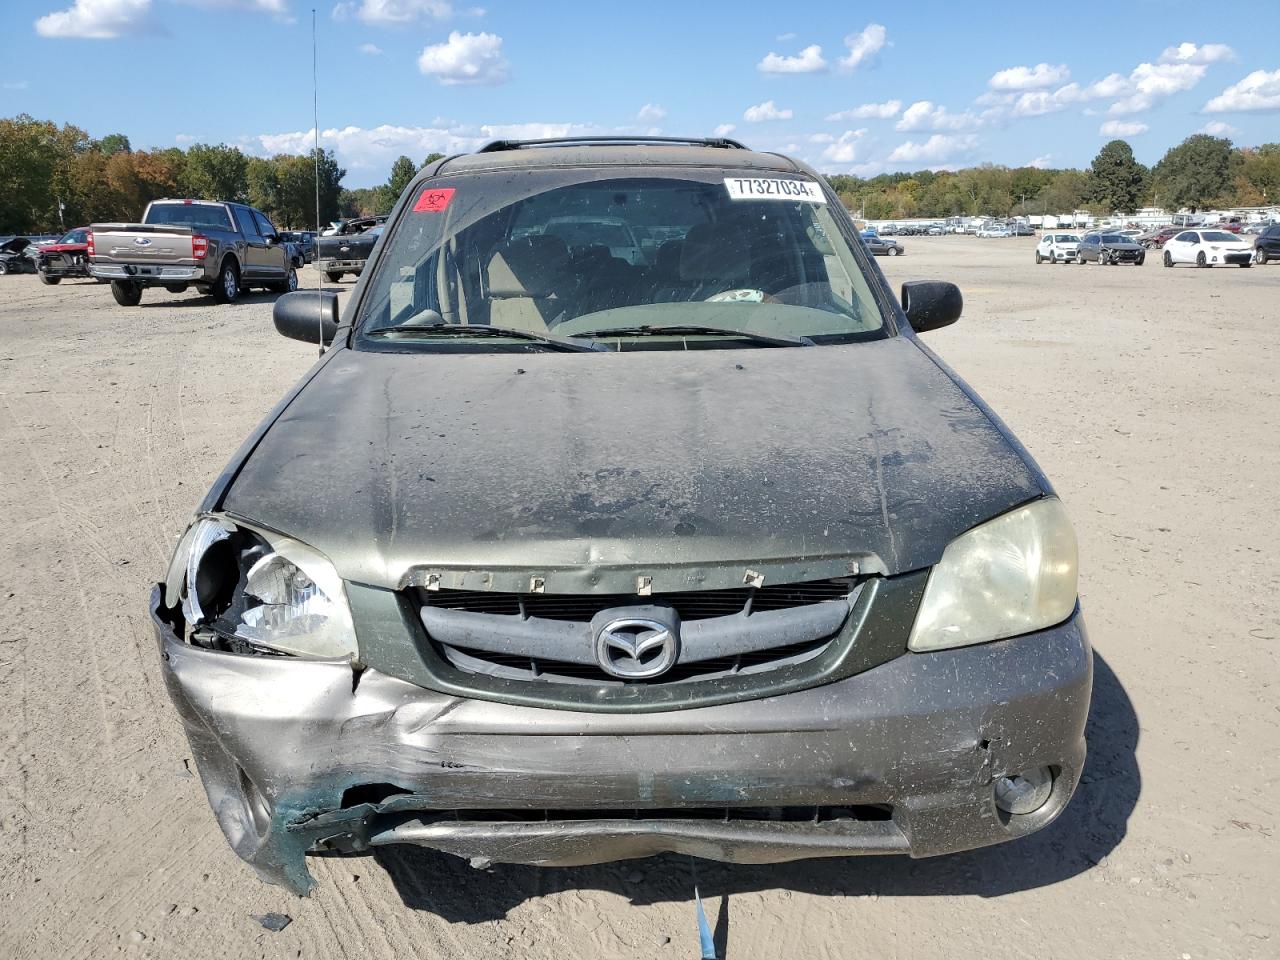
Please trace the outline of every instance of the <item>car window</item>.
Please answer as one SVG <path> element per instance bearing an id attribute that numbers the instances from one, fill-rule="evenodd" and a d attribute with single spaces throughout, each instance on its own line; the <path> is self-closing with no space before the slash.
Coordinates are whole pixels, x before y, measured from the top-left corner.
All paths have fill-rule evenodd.
<path id="1" fill-rule="evenodd" d="M 261 235 L 252 211 L 249 208 L 235 207 L 236 218 L 240 226 L 241 232 L 249 239 L 259 239 Z"/>
<path id="2" fill-rule="evenodd" d="M 275 235 L 277 232 L 268 219 L 259 211 L 254 210 L 253 215 L 260 234 L 264 237 Z"/>
<path id="3" fill-rule="evenodd" d="M 388 237 L 356 319 L 360 345 L 372 348 L 389 342 L 369 334 L 414 322 L 486 324 L 559 337 L 579 336 L 611 328 L 688 324 L 836 342 L 885 336 L 885 320 L 855 248 L 857 235 L 842 208 L 820 183 L 799 175 L 701 168 L 647 169 L 640 176 L 621 176 L 616 168 L 533 169 L 513 179 L 509 173 L 437 178 L 419 189 Z M 644 349 L 688 349 L 688 338 L 645 338 Z M 444 340 L 424 333 L 416 347 L 450 349 Z M 502 346 L 500 339 L 467 340 L 469 350 Z M 668 238 L 655 245 L 635 246 L 637 235 Z M 626 237 L 628 249 L 614 248 L 607 240 Z"/>
<path id="4" fill-rule="evenodd" d="M 148 224 L 166 224 L 227 231 L 233 230 L 226 208 L 219 204 L 172 202 L 158 202 L 150 205 L 143 220 Z"/>
<path id="5" fill-rule="evenodd" d="M 1192 232 L 1183 232 L 1176 237 L 1175 239 L 1180 242 L 1195 243 L 1199 239 L 1196 233 Z"/>

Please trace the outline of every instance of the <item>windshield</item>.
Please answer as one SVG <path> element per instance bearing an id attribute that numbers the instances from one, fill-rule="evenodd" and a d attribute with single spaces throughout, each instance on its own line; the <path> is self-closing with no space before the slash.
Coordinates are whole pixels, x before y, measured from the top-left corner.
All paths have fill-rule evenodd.
<path id="1" fill-rule="evenodd" d="M 164 224 L 195 227 L 202 227 L 214 230 L 232 231 L 231 223 L 225 208 L 220 205 L 197 203 L 154 203 L 148 208 L 144 221 L 148 224 Z"/>
<path id="2" fill-rule="evenodd" d="M 1101 242 L 1110 244 L 1115 243 L 1124 243 L 1129 242 L 1129 238 L 1119 234 L 1109 234 L 1101 236 Z"/>
<path id="3" fill-rule="evenodd" d="M 1238 238 L 1231 234 L 1225 232 L 1212 231 L 1202 233 L 1203 240 L 1207 242 L 1237 242 Z"/>
<path id="4" fill-rule="evenodd" d="M 576 168 L 478 174 L 433 179 L 403 212 L 385 244 L 356 320 L 360 346 L 371 349 L 450 349 L 489 350 L 538 347 L 526 334 L 555 339 L 595 338 L 600 349 L 673 349 L 789 343 L 818 344 L 884 337 L 882 313 L 853 248 L 857 236 L 844 213 L 817 182 L 794 174 L 749 175 L 730 169 L 681 169 L 620 178 L 615 169 Z M 463 327 L 482 325 L 522 332 L 526 337 L 469 336 Z"/>
<path id="5" fill-rule="evenodd" d="M 1054 239 L 1058 243 L 1079 243 L 1079 238 L 1074 235 L 1056 235 Z"/>

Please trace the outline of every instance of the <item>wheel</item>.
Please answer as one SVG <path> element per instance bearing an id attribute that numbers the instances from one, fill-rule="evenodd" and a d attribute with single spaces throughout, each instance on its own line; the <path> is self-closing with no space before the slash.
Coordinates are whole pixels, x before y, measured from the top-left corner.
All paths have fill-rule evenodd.
<path id="1" fill-rule="evenodd" d="M 136 282 L 112 280 L 111 285 L 113 295 L 117 303 L 123 306 L 135 306 L 139 304 L 142 294 L 142 286 Z"/>
<path id="2" fill-rule="evenodd" d="M 39 276 L 42 283 L 48 285 L 57 285 L 62 278 L 58 276 L 51 276 L 44 272 L 40 272 Z"/>
<path id="3" fill-rule="evenodd" d="M 343 275 L 341 272 L 332 272 L 326 271 L 325 276 L 326 280 L 331 283 L 339 283 Z"/>
<path id="4" fill-rule="evenodd" d="M 0 260 L 0 275 L 5 275 L 9 273 L 10 269 L 7 261 Z"/>
<path id="5" fill-rule="evenodd" d="M 1163 265 L 1167 268 L 1174 266 L 1171 254 L 1168 250 L 1165 250 L 1163 254 Z"/>
<path id="6" fill-rule="evenodd" d="M 891 247 L 888 251 L 888 255 L 892 257 L 898 256 L 901 251 L 896 247 Z"/>
<path id="7" fill-rule="evenodd" d="M 234 261 L 229 258 L 224 260 L 217 280 L 214 284 L 211 291 L 216 302 L 223 304 L 234 303 L 240 293 L 240 279 L 238 270 Z"/>
<path id="8" fill-rule="evenodd" d="M 1204 251 L 1200 251 L 1197 255 L 1196 262 L 1197 267 L 1204 268 L 1208 265 Z"/>
<path id="9" fill-rule="evenodd" d="M 296 270 L 291 267 L 285 280 L 271 284 L 268 288 L 271 292 L 282 293 L 286 293 L 296 291 L 298 286 L 298 280 Z"/>
<path id="10" fill-rule="evenodd" d="M 176 294 L 180 294 L 186 292 L 188 285 L 184 283 L 174 283 L 172 284 L 165 284 L 165 289 L 169 292 Z"/>
<path id="11" fill-rule="evenodd" d="M 1040 266 L 1044 259 L 1038 249 L 1035 253 L 1035 263 Z"/>
<path id="12" fill-rule="evenodd" d="M 1266 265 L 1268 261 L 1268 252 L 1262 249 L 1256 249 L 1254 256 L 1254 262 L 1260 265 Z"/>
<path id="13" fill-rule="evenodd" d="M 1134 261 L 1134 265 L 1139 267 L 1143 265 L 1145 261 L 1145 253 L 1139 255 Z"/>

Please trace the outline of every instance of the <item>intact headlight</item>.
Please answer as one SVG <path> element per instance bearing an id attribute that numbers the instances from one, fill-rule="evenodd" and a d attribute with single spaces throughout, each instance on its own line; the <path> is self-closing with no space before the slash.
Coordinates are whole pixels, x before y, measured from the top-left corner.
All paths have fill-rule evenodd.
<path id="1" fill-rule="evenodd" d="M 240 652 L 273 652 L 320 659 L 355 659 L 357 644 L 344 584 L 328 559 L 314 549 L 288 537 L 230 522 L 223 517 L 200 517 L 182 538 L 171 566 L 167 592 L 177 592 L 195 643 Z"/>
<path id="2" fill-rule="evenodd" d="M 1077 601 L 1077 542 L 1066 512 L 1058 498 L 1047 498 L 1025 505 L 970 530 L 948 544 L 939 563 L 933 567 L 908 643 L 909 650 L 921 652 L 981 643 L 1028 633 L 1058 624 L 1069 617 Z"/>

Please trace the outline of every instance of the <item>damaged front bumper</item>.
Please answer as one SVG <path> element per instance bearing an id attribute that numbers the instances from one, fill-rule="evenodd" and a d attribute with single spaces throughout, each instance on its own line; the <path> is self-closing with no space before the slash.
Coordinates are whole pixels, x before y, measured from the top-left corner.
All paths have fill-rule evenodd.
<path id="1" fill-rule="evenodd" d="M 350 664 L 209 651 L 183 643 L 157 587 L 150 602 L 168 690 L 184 722 L 211 806 L 233 849 L 265 879 L 304 894 L 313 884 L 304 861 L 307 851 L 358 850 L 389 843 L 417 843 L 483 863 L 496 862 L 572 865 L 674 852 L 733 862 L 776 862 L 811 857 L 895 852 L 924 857 L 987 845 L 1030 833 L 1057 818 L 1076 788 L 1085 756 L 1084 728 L 1091 690 L 1092 657 L 1078 609 L 1064 625 L 1026 636 L 973 647 L 902 656 L 846 679 L 772 698 L 642 715 L 547 709 L 442 695 L 369 668 L 356 673 Z M 995 780 L 1040 766 L 1055 772 L 1050 798 L 1032 814 L 1006 815 L 993 802 Z"/>

